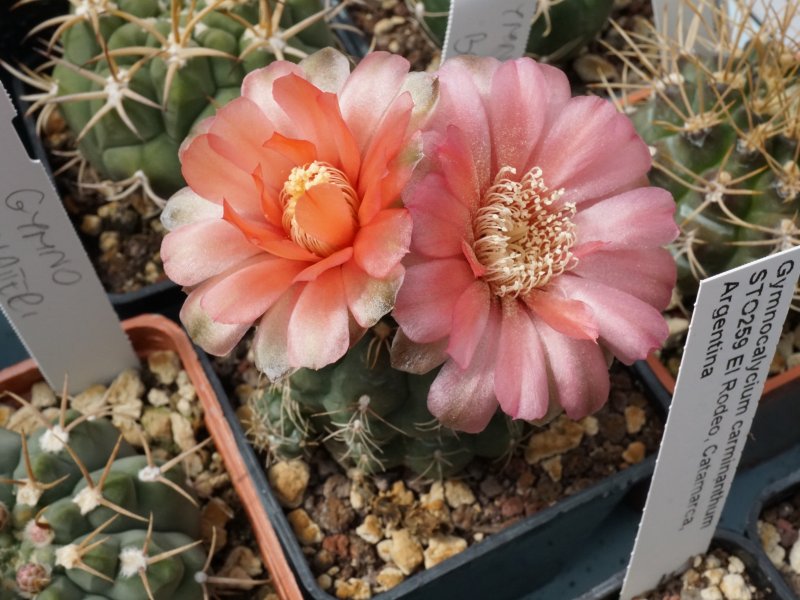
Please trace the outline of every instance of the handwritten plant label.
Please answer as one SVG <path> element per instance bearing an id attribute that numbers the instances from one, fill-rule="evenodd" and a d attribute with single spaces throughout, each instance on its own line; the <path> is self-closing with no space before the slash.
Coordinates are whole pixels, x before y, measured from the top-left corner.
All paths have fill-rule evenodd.
<path id="1" fill-rule="evenodd" d="M 467 54 L 483 56 L 491 56 L 501 60 L 515 59 L 524 55 L 532 21 L 537 5 L 537 0 L 452 0 L 447 29 L 442 54 L 442 61 L 450 57 Z"/>
<path id="2" fill-rule="evenodd" d="M 122 370 L 139 365 L 129 341 L 122 330 L 112 307 L 50 180 L 41 163 L 30 160 L 12 124 L 16 112 L 6 92 L 0 84 L 0 147 L 4 148 L 0 161 L 0 306 L 30 354 L 37 362 L 48 383 L 56 389 L 61 389 L 65 375 L 69 378 L 69 392 L 79 391 L 93 384 L 110 380 Z"/>
<path id="3" fill-rule="evenodd" d="M 657 586 L 662 578 L 682 568 L 692 556 L 707 551 L 727 497 L 768 373 L 800 272 L 800 246 L 729 271 L 701 282 L 665 430 L 645 508 L 621 596 L 625 600 Z"/>

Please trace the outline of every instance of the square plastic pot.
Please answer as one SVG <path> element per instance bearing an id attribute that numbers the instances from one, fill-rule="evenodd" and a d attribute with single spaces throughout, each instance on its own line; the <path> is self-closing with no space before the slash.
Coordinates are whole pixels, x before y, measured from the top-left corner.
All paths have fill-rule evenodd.
<path id="1" fill-rule="evenodd" d="M 518 598 L 557 576 L 559 570 L 568 564 L 577 549 L 636 485 L 647 481 L 654 471 L 655 455 L 618 473 L 541 511 L 514 524 L 434 567 L 411 576 L 394 588 L 377 596 L 382 600 L 440 600 L 444 598 L 491 598 L 497 600 Z M 259 492 L 261 502 L 285 550 L 305 596 L 317 600 L 330 600 L 334 598 L 319 586 L 283 510 L 269 486 L 263 463 L 249 443 L 235 413 L 235 409 L 227 397 L 206 356 L 202 356 L 201 361 L 220 401 L 222 411 L 234 433 L 236 442 Z"/>
<path id="2" fill-rule="evenodd" d="M 737 533 L 722 529 L 718 529 L 710 547 L 723 549 L 741 559 L 744 564 L 753 584 L 760 590 L 772 589 L 773 593 L 770 597 L 776 600 L 796 600 L 795 596 L 789 591 L 781 577 L 760 549 L 750 540 Z M 625 574 L 624 569 L 576 599 L 577 600 L 618 600 Z"/>
<path id="3" fill-rule="evenodd" d="M 206 427 L 217 451 L 221 455 L 232 484 L 237 493 L 248 516 L 264 563 L 281 600 L 302 600 L 300 590 L 276 535 L 264 510 L 257 484 L 249 475 L 253 468 L 239 452 L 239 444 L 235 436 L 242 435 L 229 425 L 228 416 L 218 402 L 214 388 L 207 378 L 203 368 L 200 364 L 197 353 L 186 335 L 176 324 L 159 315 L 143 315 L 123 322 L 123 326 L 139 356 L 144 357 L 157 350 L 171 350 L 179 355 L 183 366 L 196 390 L 199 401 L 203 407 Z M 36 364 L 30 359 L 0 371 L 0 390 L 9 390 L 21 395 L 27 393 L 33 383 L 43 380 Z"/>

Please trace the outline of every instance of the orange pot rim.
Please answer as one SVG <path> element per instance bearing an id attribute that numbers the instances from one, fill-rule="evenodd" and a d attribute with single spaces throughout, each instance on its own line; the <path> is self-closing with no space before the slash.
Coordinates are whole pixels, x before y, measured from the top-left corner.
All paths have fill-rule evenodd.
<path id="1" fill-rule="evenodd" d="M 138 355 L 142 357 L 155 350 L 172 350 L 177 352 L 197 392 L 197 396 L 203 406 L 205 424 L 217 451 L 221 455 L 232 484 L 240 499 L 250 521 L 261 556 L 277 593 L 282 600 L 302 600 L 303 596 L 276 534 L 261 501 L 255 485 L 239 452 L 232 429 L 225 418 L 212 386 L 201 365 L 193 346 L 184 332 L 178 325 L 163 316 L 146 314 L 123 321 L 122 326 L 130 338 Z M 0 370 L 0 388 L 13 390 L 22 393 L 34 383 L 43 379 L 36 364 L 32 358 Z"/>

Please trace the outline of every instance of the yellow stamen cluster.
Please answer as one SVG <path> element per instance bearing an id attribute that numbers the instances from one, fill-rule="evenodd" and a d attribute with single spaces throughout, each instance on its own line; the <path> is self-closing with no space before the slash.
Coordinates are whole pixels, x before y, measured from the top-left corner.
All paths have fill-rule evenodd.
<path id="1" fill-rule="evenodd" d="M 570 251 L 576 240 L 575 226 L 571 219 L 576 211 L 573 203 L 559 203 L 563 190 L 549 191 L 543 181 L 541 168 L 534 167 L 519 180 L 512 178 L 517 173 L 514 168 L 506 166 L 499 171 L 477 212 L 473 225 L 475 239 L 473 249 L 478 260 L 487 270 L 483 276 L 497 296 L 511 295 L 517 297 L 547 285 L 554 277 L 574 267 L 578 262 Z"/>

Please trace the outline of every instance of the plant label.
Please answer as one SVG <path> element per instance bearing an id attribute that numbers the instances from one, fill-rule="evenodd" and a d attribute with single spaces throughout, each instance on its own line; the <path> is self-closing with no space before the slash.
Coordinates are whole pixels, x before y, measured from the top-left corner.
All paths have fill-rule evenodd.
<path id="1" fill-rule="evenodd" d="M 515 59 L 524 55 L 532 21 L 537 9 L 538 0 L 495 0 L 491 2 L 484 0 L 452 0 L 442 54 L 442 61 L 450 57 L 467 54 L 483 56 L 491 56 L 501 60 Z"/>
<path id="2" fill-rule="evenodd" d="M 621 599 L 626 600 L 658 585 L 662 578 L 682 568 L 692 556 L 707 551 L 727 497 L 762 391 L 800 273 L 800 247 L 796 247 L 701 281 L 662 442 L 639 530 L 625 579 Z"/>
<path id="3" fill-rule="evenodd" d="M 129 341 L 122 330 L 119 321 L 54 188 L 41 163 L 30 159 L 12 123 L 16 112 L 5 90 L 0 84 L 0 147 L 4 148 L 0 162 L 0 306 L 30 354 L 37 362 L 47 382 L 55 389 L 61 389 L 65 376 L 69 379 L 69 392 L 79 391 L 93 384 L 109 381 L 124 369 L 138 366 L 138 360 Z"/>

